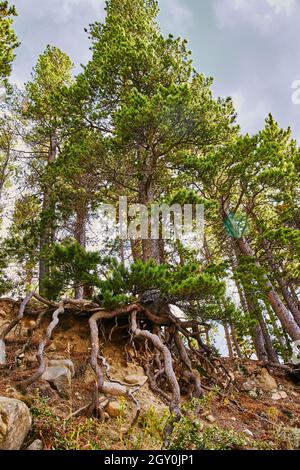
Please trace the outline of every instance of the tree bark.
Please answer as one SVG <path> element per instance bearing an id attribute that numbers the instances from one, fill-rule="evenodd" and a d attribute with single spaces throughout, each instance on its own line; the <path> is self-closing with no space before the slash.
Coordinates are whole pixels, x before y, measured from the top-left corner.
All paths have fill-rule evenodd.
<path id="1" fill-rule="evenodd" d="M 43 296 L 47 296 L 44 284 L 45 280 L 49 275 L 50 271 L 49 267 L 49 263 L 46 258 L 45 250 L 49 245 L 54 236 L 53 232 L 53 228 L 51 226 L 51 219 L 49 216 L 49 212 L 51 209 L 52 204 L 51 197 L 51 189 L 48 188 L 44 190 L 43 197 L 42 212 L 41 217 L 45 219 L 42 223 L 40 234 L 39 249 L 39 294 Z M 50 138 L 49 152 L 48 157 L 48 166 L 52 164 L 55 160 L 57 156 L 58 150 L 57 138 L 54 133 Z"/>
<path id="2" fill-rule="evenodd" d="M 82 204 L 77 207 L 76 213 L 75 230 L 74 229 L 75 234 L 75 238 L 78 243 L 85 249 L 86 249 L 86 234 L 87 214 L 87 210 L 84 204 Z M 76 299 L 80 300 L 84 298 L 84 286 L 80 285 L 76 285 L 75 288 L 75 299 Z"/>
<path id="3" fill-rule="evenodd" d="M 267 351 L 269 361 L 275 363 L 279 363 L 279 359 L 277 354 L 273 346 L 272 340 L 269 333 L 266 323 L 263 317 L 262 317 L 260 321 L 260 325 L 264 338 L 266 351 Z"/>
<path id="4" fill-rule="evenodd" d="M 227 323 L 224 323 L 223 327 L 224 327 L 226 341 L 229 355 L 229 356 L 232 360 L 234 357 L 234 356 L 231 339 L 230 337 L 229 328 Z"/>
<path id="5" fill-rule="evenodd" d="M 235 327 L 234 325 L 231 325 L 231 336 L 234 346 L 234 348 L 239 359 L 243 357 L 242 354 L 238 341 L 238 340 Z"/>
<path id="6" fill-rule="evenodd" d="M 273 254 L 270 248 L 264 242 L 264 250 L 267 256 L 269 266 L 272 270 L 277 281 L 281 291 L 284 299 L 296 322 L 300 327 L 300 309 L 290 293 L 289 290 L 288 282 L 283 278 L 281 272 L 280 274 L 279 268 L 276 264 Z"/>
<path id="7" fill-rule="evenodd" d="M 267 275 L 266 274 L 264 278 L 265 280 L 266 296 L 269 301 L 272 308 L 279 319 L 283 327 L 294 341 L 299 340 L 300 338 L 300 328 L 282 301 L 278 293 L 277 293 Z M 243 256 L 247 256 L 253 258 L 255 257 L 253 250 L 245 239 L 239 239 L 234 241 Z M 256 261 L 257 266 L 261 267 L 257 261 Z"/>

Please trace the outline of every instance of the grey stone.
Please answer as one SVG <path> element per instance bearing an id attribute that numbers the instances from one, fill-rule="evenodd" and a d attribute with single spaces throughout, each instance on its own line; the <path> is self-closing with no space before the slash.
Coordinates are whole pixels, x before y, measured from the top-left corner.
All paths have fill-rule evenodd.
<path id="1" fill-rule="evenodd" d="M 0 397 L 0 450 L 19 450 L 21 447 L 31 427 L 32 421 L 30 412 L 26 404 L 19 400 L 5 397 Z"/>
<path id="2" fill-rule="evenodd" d="M 49 362 L 49 366 L 52 366 L 67 367 L 71 372 L 73 378 L 75 375 L 75 367 L 73 361 L 69 359 L 51 359 Z"/>
<path id="3" fill-rule="evenodd" d="M 277 389 L 277 383 L 275 379 L 271 376 L 267 370 L 268 369 L 263 368 L 257 378 L 259 387 L 264 391 L 267 392 L 271 392 Z"/>
<path id="4" fill-rule="evenodd" d="M 102 390 L 103 393 L 106 394 L 113 396 L 123 396 L 127 395 L 127 387 L 120 384 L 111 382 L 104 382 Z"/>
<path id="5" fill-rule="evenodd" d="M 34 451 L 39 451 L 43 450 L 43 442 L 41 440 L 37 439 L 25 450 Z"/>
<path id="6" fill-rule="evenodd" d="M 42 376 L 41 379 L 46 381 L 53 385 L 58 392 L 61 397 L 68 399 L 70 396 L 70 391 L 72 379 L 72 375 L 70 369 L 65 366 L 49 366 L 46 370 Z"/>
<path id="7" fill-rule="evenodd" d="M 243 391 L 249 392 L 252 391 L 256 391 L 257 386 L 255 381 L 250 379 L 247 380 L 247 381 L 242 384 L 241 389 Z"/>

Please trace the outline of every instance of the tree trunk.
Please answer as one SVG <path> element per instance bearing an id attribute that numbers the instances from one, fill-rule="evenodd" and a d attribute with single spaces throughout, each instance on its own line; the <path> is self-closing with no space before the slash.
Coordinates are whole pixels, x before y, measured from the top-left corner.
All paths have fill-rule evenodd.
<path id="1" fill-rule="evenodd" d="M 86 234 L 87 214 L 87 210 L 84 204 L 78 206 L 76 212 L 76 217 L 74 233 L 76 241 L 85 249 L 86 249 Z M 80 300 L 84 298 L 84 286 L 75 285 L 75 299 Z"/>
<path id="2" fill-rule="evenodd" d="M 284 299 L 296 322 L 300 327 L 300 308 L 294 300 L 292 296 L 289 291 L 289 287 L 287 282 L 282 276 L 279 271 L 279 269 L 276 264 L 273 254 L 269 247 L 264 242 L 264 250 L 267 256 L 268 261 L 269 265 L 273 272 L 276 278 L 281 290 Z"/>
<path id="3" fill-rule="evenodd" d="M 47 255 L 45 251 L 49 246 L 51 241 L 54 237 L 53 229 L 52 224 L 52 218 L 49 213 L 52 207 L 51 194 L 51 189 L 48 188 L 44 190 L 43 197 L 42 213 L 41 214 L 42 221 L 40 234 L 39 249 L 40 254 L 39 261 L 39 294 L 42 296 L 47 296 L 44 284 L 45 280 L 49 275 L 49 263 L 47 260 Z M 50 142 L 48 158 L 48 166 L 52 164 L 55 160 L 57 156 L 58 151 L 58 147 L 56 135 L 55 134 L 50 137 Z"/>
<path id="4" fill-rule="evenodd" d="M 300 328 L 282 301 L 280 297 L 274 288 L 267 275 L 265 275 L 265 282 L 266 296 L 270 303 L 275 313 L 279 319 L 283 327 L 294 341 L 299 340 L 300 338 Z M 248 243 L 245 239 L 239 239 L 234 241 L 243 256 L 247 256 L 253 258 L 255 256 L 253 251 Z M 257 266 L 260 267 L 259 263 L 256 262 Z"/>
<path id="5" fill-rule="evenodd" d="M 134 263 L 135 262 L 140 261 L 142 258 L 142 249 L 141 240 L 135 240 L 131 239 L 130 242 L 131 246 L 131 250 Z"/>
<path id="6" fill-rule="evenodd" d="M 229 328 L 227 323 L 224 323 L 223 326 L 224 328 L 226 341 L 229 355 L 229 356 L 232 360 L 234 357 L 234 356 L 231 339 L 230 336 Z"/>
<path id="7" fill-rule="evenodd" d="M 269 333 L 266 323 L 263 317 L 262 317 L 260 321 L 260 325 L 264 338 L 265 346 L 268 356 L 269 361 L 275 363 L 279 363 L 279 360 L 278 355 L 273 346 L 272 340 Z"/>
<path id="8" fill-rule="evenodd" d="M 264 361 L 268 359 L 268 355 L 266 349 L 262 330 L 260 325 L 259 325 L 256 311 L 256 307 L 253 299 L 242 284 L 237 278 L 235 281 L 238 291 L 242 307 L 244 312 L 257 320 L 257 323 L 249 329 L 250 334 L 252 339 L 256 354 L 258 359 Z M 236 256 L 238 263 L 239 251 L 236 245 L 233 246 Z"/>
<path id="9" fill-rule="evenodd" d="M 235 326 L 233 325 L 231 325 L 231 336 L 234 346 L 234 348 L 239 359 L 243 357 L 242 354 L 238 341 Z"/>
<path id="10" fill-rule="evenodd" d="M 153 241 L 150 237 L 150 225 L 149 227 L 149 238 L 145 239 L 142 239 L 142 245 L 143 261 L 146 262 L 153 260 L 160 264 L 161 261 L 160 256 L 160 240 L 153 239 Z M 145 205 L 149 211 L 151 205 L 154 201 L 153 191 L 152 184 L 152 180 L 151 176 L 145 176 L 143 180 L 140 182 L 139 191 L 139 203 Z"/>

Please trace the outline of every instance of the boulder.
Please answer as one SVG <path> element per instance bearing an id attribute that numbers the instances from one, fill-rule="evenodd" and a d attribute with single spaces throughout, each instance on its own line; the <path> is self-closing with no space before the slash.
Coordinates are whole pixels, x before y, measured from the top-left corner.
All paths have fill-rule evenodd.
<path id="1" fill-rule="evenodd" d="M 26 404 L 19 400 L 5 397 L 0 397 L 0 450 L 19 450 L 21 447 L 31 427 L 32 421 L 30 412 Z"/>
<path id="2" fill-rule="evenodd" d="M 121 406 L 119 402 L 117 401 L 110 401 L 106 408 L 106 411 L 109 416 L 113 418 L 120 416 L 121 412 Z"/>
<path id="3" fill-rule="evenodd" d="M 40 439 L 36 439 L 26 450 L 33 451 L 39 451 L 43 450 L 43 443 Z"/>
<path id="4" fill-rule="evenodd" d="M 46 368 L 46 370 L 42 376 L 41 379 L 46 381 L 50 383 L 57 391 L 62 398 L 68 399 L 70 396 L 70 392 L 72 379 L 72 375 L 70 369 L 65 366 L 51 366 Z"/>
<path id="5" fill-rule="evenodd" d="M 67 367 L 71 372 L 73 378 L 75 375 L 75 367 L 73 361 L 69 359 L 51 359 L 49 362 L 49 366 Z"/>
<path id="6" fill-rule="evenodd" d="M 148 379 L 145 375 L 139 375 L 133 374 L 125 377 L 125 382 L 126 382 L 131 385 L 144 385 Z"/>
<path id="7" fill-rule="evenodd" d="M 104 384 L 102 390 L 103 393 L 108 395 L 115 396 L 123 396 L 127 395 L 127 387 L 120 384 L 111 382 L 104 382 Z"/>
<path id="8" fill-rule="evenodd" d="M 249 379 L 243 383 L 240 388 L 241 388 L 242 391 L 250 392 L 251 391 L 256 391 L 257 387 L 256 381 Z"/>
<path id="9" fill-rule="evenodd" d="M 272 399 L 273 401 L 277 401 L 288 398 L 288 396 L 286 392 L 284 391 L 278 391 L 272 394 Z"/>
<path id="10" fill-rule="evenodd" d="M 278 390 L 277 389 L 277 383 L 275 379 L 271 376 L 267 370 L 268 369 L 263 368 L 257 378 L 258 384 L 261 389 L 266 392 L 270 392 Z"/>

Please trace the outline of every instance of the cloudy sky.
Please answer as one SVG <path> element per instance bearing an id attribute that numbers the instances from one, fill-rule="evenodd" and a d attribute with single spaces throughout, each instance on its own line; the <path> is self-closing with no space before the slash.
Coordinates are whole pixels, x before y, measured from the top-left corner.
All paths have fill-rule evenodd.
<path id="1" fill-rule="evenodd" d="M 215 78 L 214 92 L 221 96 L 232 96 L 239 115 L 239 121 L 244 131 L 255 132 L 263 126 L 266 115 L 271 111 L 283 127 L 291 125 L 295 136 L 300 140 L 300 105 L 292 104 L 292 83 L 300 79 L 300 50 L 299 46 L 300 14 L 300 0 L 160 0 L 160 21 L 163 31 L 183 36 L 188 40 L 193 53 L 196 69 Z M 84 29 L 90 23 L 104 18 L 104 0 L 14 0 L 20 16 L 16 21 L 16 29 L 22 44 L 19 49 L 14 69 L 13 80 L 20 85 L 29 79 L 32 67 L 47 44 L 54 44 L 70 54 L 79 71 L 81 63 L 85 64 L 89 58 L 89 42 Z"/>

